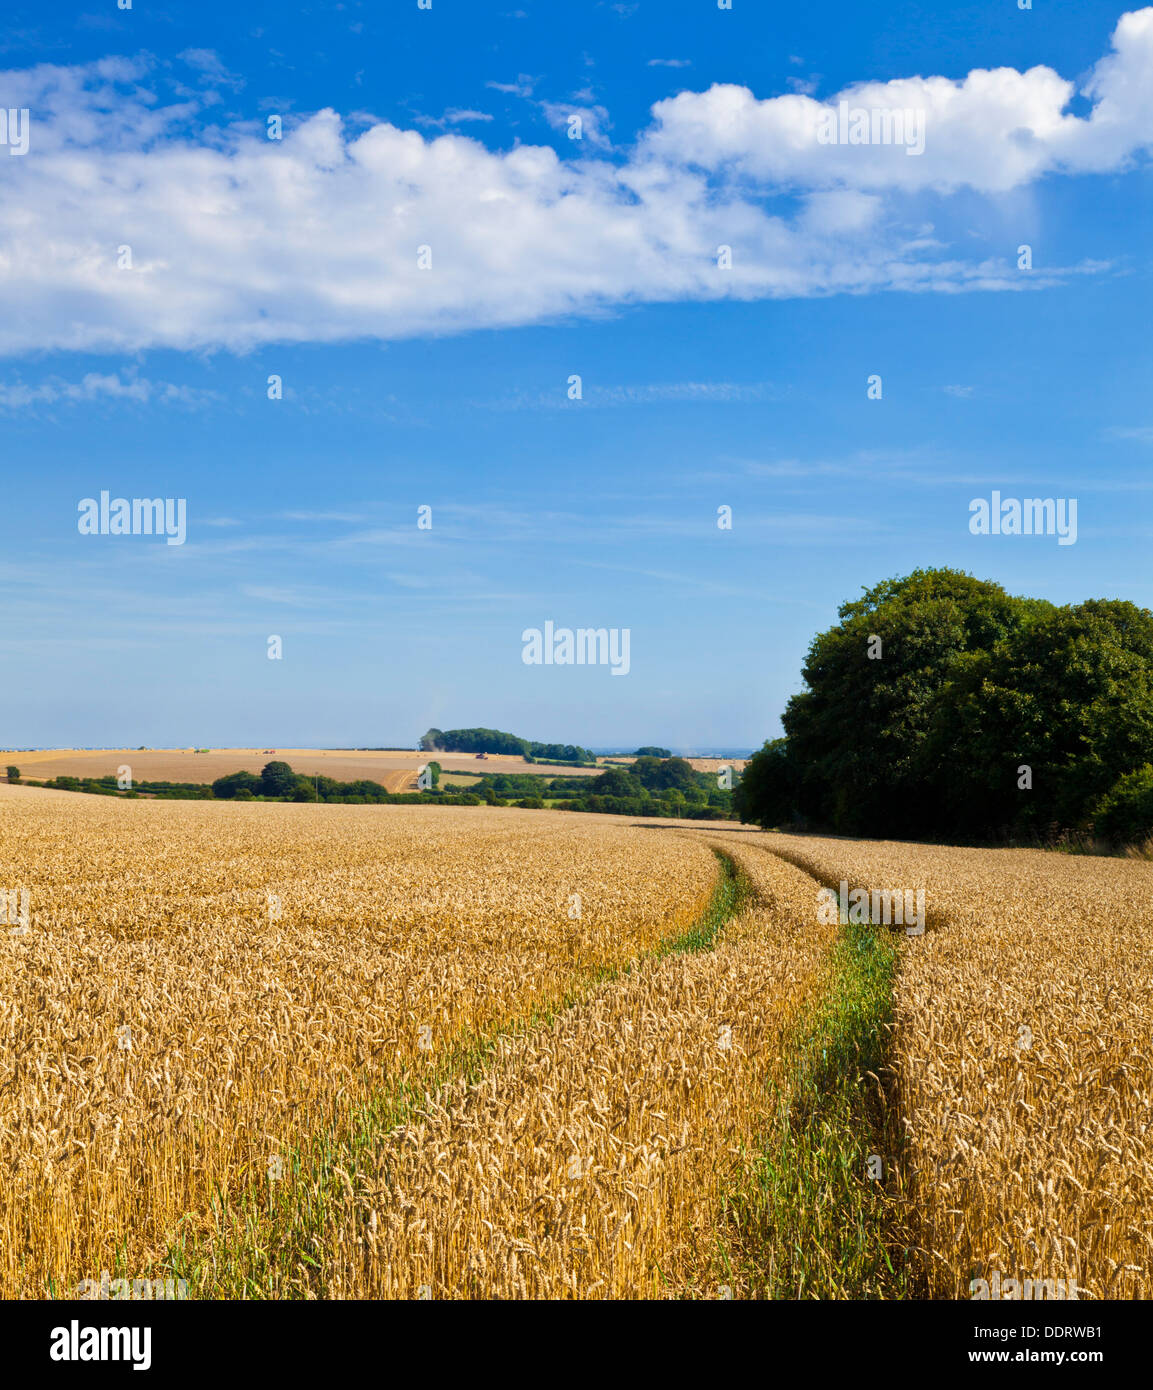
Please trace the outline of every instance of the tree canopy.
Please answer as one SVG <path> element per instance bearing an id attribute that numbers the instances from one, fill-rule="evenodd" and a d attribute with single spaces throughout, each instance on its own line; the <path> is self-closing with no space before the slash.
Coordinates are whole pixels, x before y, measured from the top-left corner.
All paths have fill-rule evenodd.
<path id="1" fill-rule="evenodd" d="M 951 569 L 928 569 L 885 581 L 838 609 L 839 623 L 814 638 L 803 668 L 806 689 L 791 698 L 782 719 L 786 737 L 766 743 L 750 762 L 734 800 L 743 819 L 766 825 L 801 821 L 853 835 L 997 837 L 1092 826 L 1096 811 L 1115 782 L 1153 760 L 1153 613 L 1123 600 L 1099 600 L 1059 607 L 1043 600 L 1012 597 L 999 585 Z"/>
<path id="2" fill-rule="evenodd" d="M 431 728 L 422 736 L 419 746 L 422 751 L 436 751 L 492 754 L 575 762 L 595 762 L 595 755 L 578 745 L 532 741 L 504 731 L 478 727 L 445 731 Z"/>

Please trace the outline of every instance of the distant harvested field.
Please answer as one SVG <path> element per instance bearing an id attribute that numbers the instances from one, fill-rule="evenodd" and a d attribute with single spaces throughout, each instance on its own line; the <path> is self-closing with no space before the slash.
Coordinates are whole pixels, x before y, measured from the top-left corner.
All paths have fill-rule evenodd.
<path id="1" fill-rule="evenodd" d="M 714 772 L 723 767 L 730 767 L 739 773 L 743 772 L 749 760 L 743 759 L 693 758 L 687 760 L 695 771 Z"/>
<path id="2" fill-rule="evenodd" d="M 479 758 L 470 754 L 422 754 L 412 750 L 359 751 L 277 748 L 271 753 L 257 748 L 213 749 L 206 753 L 177 749 L 45 750 L 4 754 L 4 760 L 19 767 L 23 776 L 43 781 L 58 776 L 98 777 L 117 774 L 118 767 L 127 763 L 134 781 L 169 781 L 207 783 L 243 769 L 257 774 L 269 760 L 287 761 L 296 772 L 307 775 L 326 775 L 341 781 L 367 779 L 380 782 L 394 793 L 414 784 L 417 771 L 432 756 L 445 771 L 558 775 L 597 775 L 599 768 L 550 767 L 526 763 L 522 757 Z"/>
<path id="3" fill-rule="evenodd" d="M 685 759 L 695 771 L 714 772 L 723 767 L 729 767 L 739 773 L 743 771 L 749 760 L 740 758 L 730 759 L 696 757 Z M 611 755 L 597 759 L 602 766 L 617 764 L 630 764 L 636 761 L 635 757 Z"/>

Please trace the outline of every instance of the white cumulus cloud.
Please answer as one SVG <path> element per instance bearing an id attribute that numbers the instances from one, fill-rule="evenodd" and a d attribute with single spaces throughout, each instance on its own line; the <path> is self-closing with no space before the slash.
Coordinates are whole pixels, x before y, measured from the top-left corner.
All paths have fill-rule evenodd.
<path id="1" fill-rule="evenodd" d="M 977 70 L 958 80 L 933 75 L 852 86 L 823 103 L 799 92 L 761 100 L 746 88 L 723 85 L 662 100 L 630 148 L 607 148 L 608 113 L 595 107 L 583 141 L 495 150 L 454 130 L 432 138 L 374 118 L 343 118 L 330 108 L 285 123 L 283 141 L 268 140 L 264 120 L 227 124 L 213 95 L 175 84 L 169 67 L 143 56 L 68 67 L 46 65 L 2 74 L 6 104 L 31 111 L 30 148 L 24 157 L 0 157 L 0 353 L 42 350 L 249 349 L 264 343 L 384 339 L 523 324 L 643 302 L 788 296 L 903 289 L 1023 288 L 1009 252 L 982 260 L 950 249 L 947 200 L 962 187 L 991 197 L 1044 178 L 1126 168 L 1153 145 L 1153 8 L 1122 16 L 1109 53 L 1084 83 L 1088 115 L 1069 114 L 1075 85 L 1049 68 Z M 899 145 L 823 144 L 820 121 L 843 100 L 854 107 L 916 110 L 924 114 L 925 152 L 912 157 Z M 221 77 L 213 54 L 195 49 L 184 55 L 200 76 Z M 459 107 L 445 114 L 446 124 L 480 120 L 484 114 Z M 528 97 L 535 80 L 489 86 Z M 540 103 L 558 124 L 577 108 Z M 119 247 L 132 247 L 132 269 L 118 268 Z"/>

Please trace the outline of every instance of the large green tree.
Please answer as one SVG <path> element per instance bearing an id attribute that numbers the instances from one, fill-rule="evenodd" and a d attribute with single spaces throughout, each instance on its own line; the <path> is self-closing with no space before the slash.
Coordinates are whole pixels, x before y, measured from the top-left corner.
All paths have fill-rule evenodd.
<path id="1" fill-rule="evenodd" d="M 242 791 L 246 791 L 250 797 L 260 792 L 261 786 L 260 778 L 250 772 L 243 770 L 217 778 L 212 784 L 212 792 L 215 797 L 223 799 L 233 799 Z"/>
<path id="2" fill-rule="evenodd" d="M 732 805 L 743 822 L 754 821 L 766 826 L 782 826 L 799 820 L 798 797 L 799 780 L 798 769 L 789 754 L 787 741 L 782 738 L 766 742 L 750 760 L 732 793 Z"/>
<path id="3" fill-rule="evenodd" d="M 948 569 L 924 570 L 876 586 L 840 608 L 838 624 L 814 638 L 804 666 L 806 689 L 791 699 L 782 720 L 787 737 L 767 743 L 751 760 L 734 800 L 742 819 L 772 826 L 800 819 L 847 834 L 989 838 L 1094 827 L 1096 817 L 1114 838 L 1124 825 L 1143 823 L 1145 784 L 1133 776 L 1153 759 L 1153 613 L 1122 600 L 1094 600 L 1059 608 L 1045 601 L 1011 597 L 1000 586 Z"/>
<path id="4" fill-rule="evenodd" d="M 643 794 L 643 787 L 625 767 L 610 767 L 607 771 L 592 779 L 590 791 L 599 795 L 619 797 L 633 797 Z"/>
<path id="5" fill-rule="evenodd" d="M 1055 829 L 1087 828 L 1096 803 L 1118 780 L 1153 759 L 1153 614 L 1125 600 L 1095 600 L 1055 609 L 963 663 L 939 699 L 928 744 L 926 779 L 931 779 L 945 825 L 971 835 L 1013 828 L 1048 833 Z"/>
<path id="6" fill-rule="evenodd" d="M 260 780 L 260 794 L 271 797 L 287 797 L 295 794 L 297 787 L 297 777 L 290 765 L 286 761 L 270 761 L 263 767 Z"/>
<path id="7" fill-rule="evenodd" d="M 813 640 L 802 671 L 808 689 L 790 699 L 782 721 L 796 775 L 796 803 L 801 814 L 843 833 L 913 833 L 932 814 L 931 791 L 926 781 L 925 748 L 939 694 L 970 653 L 988 649 L 1051 608 L 1043 602 L 1010 597 L 1001 586 L 951 569 L 928 569 L 880 583 L 838 609 L 839 623 Z"/>

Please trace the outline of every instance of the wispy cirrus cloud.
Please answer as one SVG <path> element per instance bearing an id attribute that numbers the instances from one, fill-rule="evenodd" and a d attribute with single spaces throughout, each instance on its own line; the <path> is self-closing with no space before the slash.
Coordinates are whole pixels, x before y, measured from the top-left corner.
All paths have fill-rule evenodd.
<path id="1" fill-rule="evenodd" d="M 1153 425 L 1146 426 L 1126 427 L 1110 427 L 1106 432 L 1107 437 L 1130 440 L 1145 443 L 1153 444 Z"/>
<path id="2" fill-rule="evenodd" d="M 441 129 L 462 124 L 493 121 L 494 117 L 489 113 L 466 108 L 454 108 L 446 110 L 440 118 L 423 115 L 414 116 L 415 122 L 423 127 Z"/>
<path id="3" fill-rule="evenodd" d="M 158 404 L 196 407 L 217 399 L 216 393 L 168 382 L 154 381 L 128 373 L 124 375 L 89 372 L 78 381 L 70 381 L 54 375 L 32 386 L 21 382 L 0 382 L 0 409 L 19 410 L 40 406 L 73 405 L 103 401 L 126 401 L 141 404 Z"/>
<path id="4" fill-rule="evenodd" d="M 201 48 L 188 48 L 178 55 L 179 59 L 197 71 L 203 84 L 211 86 L 223 86 L 234 92 L 240 92 L 246 84 L 244 79 L 228 69 L 214 50 Z"/>
<path id="5" fill-rule="evenodd" d="M 322 510 L 318 511 L 302 510 L 295 510 L 276 513 L 276 519 L 310 523 L 317 522 L 331 522 L 358 523 L 366 520 L 362 513 Z"/>
<path id="6" fill-rule="evenodd" d="M 505 83 L 490 80 L 485 83 L 486 87 L 504 94 L 527 98 L 531 96 L 538 79 L 525 74 L 519 74 L 515 82 Z"/>
<path id="7" fill-rule="evenodd" d="M 570 399 L 564 385 L 551 392 L 521 392 L 502 397 L 474 400 L 469 404 L 484 409 L 502 411 L 546 409 L 570 409 L 635 406 L 677 403 L 747 403 L 781 399 L 785 393 L 783 388 L 771 382 L 690 381 L 633 385 L 601 385 L 585 381 L 582 385 L 582 397 Z"/>

